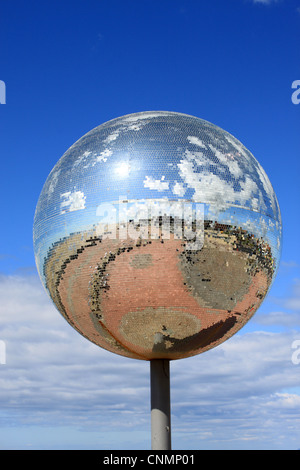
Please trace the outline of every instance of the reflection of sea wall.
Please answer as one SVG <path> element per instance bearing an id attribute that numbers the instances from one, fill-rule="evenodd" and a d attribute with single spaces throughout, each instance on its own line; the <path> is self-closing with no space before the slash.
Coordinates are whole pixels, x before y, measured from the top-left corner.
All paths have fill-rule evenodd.
<path id="1" fill-rule="evenodd" d="M 101 242 L 101 237 L 94 236 L 95 229 L 84 232 L 72 233 L 70 235 L 60 239 L 51 246 L 45 259 L 43 267 L 43 272 L 46 282 L 46 286 L 54 302 L 59 304 L 59 300 L 57 296 L 57 288 L 64 275 L 65 270 L 69 263 L 78 258 L 78 255 L 88 248 L 96 245 L 96 242 Z M 63 314 L 63 307 L 62 312 Z"/>
<path id="2" fill-rule="evenodd" d="M 204 221 L 204 247 L 200 250 L 186 250 L 186 240 L 175 240 L 172 225 L 169 240 L 162 237 L 162 232 L 156 240 L 137 238 L 124 240 L 105 238 L 97 235 L 97 230 L 72 234 L 52 245 L 44 264 L 44 272 L 47 287 L 54 302 L 69 323 L 82 334 L 100 346 L 115 352 L 133 357 L 143 357 L 145 347 L 148 351 L 165 351 L 179 358 L 182 351 L 191 356 L 188 350 L 202 346 L 208 348 L 214 343 L 222 341 L 223 335 L 229 337 L 249 319 L 262 301 L 271 283 L 274 270 L 271 249 L 264 241 L 238 228 Z M 166 346 L 158 348 L 153 343 L 160 336 Z M 145 324 L 149 334 L 145 336 Z M 185 304 L 181 305 L 183 295 Z M 188 338 L 193 338 L 190 344 Z"/>
<path id="3" fill-rule="evenodd" d="M 47 258 L 45 260 L 43 268 L 43 272 L 46 282 L 46 287 L 48 290 L 53 301 L 61 313 L 70 323 L 75 328 L 77 327 L 69 317 L 68 317 L 63 304 L 62 304 L 58 290 L 58 286 L 63 278 L 67 265 L 77 258 L 79 253 L 81 253 L 89 246 L 90 242 L 88 238 L 88 233 L 74 233 L 55 242 L 49 250 Z"/>
<path id="4" fill-rule="evenodd" d="M 225 309 L 229 313 L 235 310 L 237 305 L 247 294 L 255 276 L 259 273 L 266 279 L 266 283 L 261 283 L 260 288 L 255 292 L 255 297 L 247 309 L 248 312 L 258 305 L 258 299 L 263 300 L 271 283 L 274 270 L 270 247 L 262 240 L 256 238 L 244 230 L 206 221 L 205 226 L 205 239 L 203 249 L 197 252 L 189 251 L 181 253 L 181 266 L 187 286 L 194 296 L 198 298 L 200 303 L 207 306 L 208 312 L 212 309 Z"/>
<path id="5" fill-rule="evenodd" d="M 220 245 L 221 242 L 231 245 L 234 251 L 241 252 L 248 255 L 249 271 L 253 274 L 259 269 L 263 269 L 266 273 L 268 277 L 272 278 L 275 268 L 275 264 L 270 245 L 263 240 L 263 238 L 258 238 L 244 229 L 223 224 L 218 224 L 217 222 L 207 221 L 205 223 L 205 232 L 209 240 L 217 239 Z"/>

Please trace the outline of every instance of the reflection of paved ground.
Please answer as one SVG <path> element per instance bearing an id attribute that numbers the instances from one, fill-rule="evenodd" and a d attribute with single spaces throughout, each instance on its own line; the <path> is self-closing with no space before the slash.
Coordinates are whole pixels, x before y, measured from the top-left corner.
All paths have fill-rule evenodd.
<path id="1" fill-rule="evenodd" d="M 170 240 L 103 240 L 82 238 L 80 234 L 74 235 L 56 245 L 51 252 L 45 266 L 48 287 L 53 299 L 64 316 L 79 332 L 100 346 L 117 353 L 136 358 L 147 359 L 159 357 L 175 359 L 196 354 L 220 343 L 240 329 L 253 314 L 263 299 L 270 283 L 270 253 L 259 246 L 257 242 L 245 234 L 241 237 L 206 229 L 204 246 L 201 251 L 185 252 L 184 243 L 171 235 Z"/>

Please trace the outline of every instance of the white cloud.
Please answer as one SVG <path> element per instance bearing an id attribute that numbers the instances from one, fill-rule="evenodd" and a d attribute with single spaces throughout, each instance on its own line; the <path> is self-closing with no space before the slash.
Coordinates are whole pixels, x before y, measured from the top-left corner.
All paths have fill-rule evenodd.
<path id="1" fill-rule="evenodd" d="M 253 0 L 254 3 L 259 3 L 267 5 L 269 4 L 276 3 L 279 1 L 277 0 Z"/>
<path id="2" fill-rule="evenodd" d="M 61 214 L 62 214 L 69 211 L 69 212 L 83 209 L 85 208 L 85 201 L 86 197 L 82 191 L 76 191 L 72 192 L 68 192 L 61 194 L 61 198 L 65 198 L 64 199 L 61 203 L 60 208 L 61 206 Z"/>
<path id="3" fill-rule="evenodd" d="M 254 317 L 254 321 L 261 325 L 267 326 L 271 326 L 280 325 L 280 327 L 297 328 L 300 324 L 300 313 L 289 313 L 282 311 L 277 311 L 263 314 L 258 314 Z"/>
<path id="4" fill-rule="evenodd" d="M 105 150 L 101 152 L 97 157 L 96 155 L 96 162 L 106 162 L 108 157 L 112 155 L 112 151 L 109 149 L 105 149 Z"/>
<path id="5" fill-rule="evenodd" d="M 188 136 L 187 138 L 190 143 L 200 147 L 206 149 L 206 145 L 196 136 Z"/>
<path id="6" fill-rule="evenodd" d="M 300 279 L 295 278 L 294 281 L 292 288 L 292 293 L 289 297 L 285 302 L 285 307 L 292 310 L 299 311 L 300 311 Z"/>
<path id="7" fill-rule="evenodd" d="M 52 174 L 48 190 L 48 196 L 52 195 L 57 185 L 59 177 L 61 171 L 59 168 L 58 170 L 54 169 L 52 173 Z"/>
<path id="8" fill-rule="evenodd" d="M 150 111 L 148 112 L 137 113 L 135 114 L 129 115 L 124 117 L 123 122 L 128 123 L 134 122 L 142 120 L 146 120 L 156 118 L 162 117 L 166 116 L 167 117 L 173 114 L 169 112 L 157 111 L 159 112 L 154 111 Z"/>
<path id="9" fill-rule="evenodd" d="M 114 141 L 119 137 L 119 133 L 120 132 L 116 131 L 108 135 L 104 141 L 104 143 L 109 144 Z"/>
<path id="10" fill-rule="evenodd" d="M 169 182 L 165 181 L 164 180 L 164 176 L 160 177 L 162 178 L 157 180 L 154 179 L 150 176 L 146 176 L 144 181 L 143 181 L 145 189 L 146 188 L 148 188 L 152 190 L 156 190 L 160 192 L 164 191 L 169 189 Z"/>
<path id="11" fill-rule="evenodd" d="M 291 260 L 293 261 L 286 261 L 282 260 L 281 265 L 286 268 L 288 269 L 299 268 L 299 264 L 295 261 Z"/>
<path id="12" fill-rule="evenodd" d="M 211 159 L 200 152 L 185 151 L 185 158 L 178 163 L 179 174 L 187 187 L 194 190 L 193 198 L 195 201 L 214 205 L 215 215 L 225 210 L 232 204 L 237 204 L 243 207 L 257 211 L 267 211 L 267 207 L 261 187 L 262 186 L 269 198 L 274 214 L 278 214 L 276 197 L 270 182 L 262 167 L 257 162 L 257 170 L 259 179 L 256 181 L 244 171 L 239 160 L 239 155 L 243 155 L 243 161 L 247 164 L 249 158 L 242 146 L 226 136 L 229 143 L 235 146 L 237 154 L 223 153 L 209 143 L 210 150 L 215 154 L 216 159 Z M 226 169 L 226 174 L 221 174 L 216 171 L 212 171 L 212 165 L 217 169 L 219 163 L 223 164 Z M 236 191 L 236 181 L 239 185 L 240 189 Z M 230 178 L 226 177 L 229 172 Z"/>
<path id="13" fill-rule="evenodd" d="M 289 315 L 298 315 L 300 311 L 300 283 L 299 270 L 296 274 L 298 277 L 290 278 L 287 291 L 280 297 L 276 297 L 274 300 L 275 304 L 283 311 L 287 311 Z M 283 261 L 280 264 L 278 275 L 286 279 L 288 275 L 287 269 L 290 265 L 293 266 L 293 263 L 287 263 L 288 266 L 285 265 Z M 294 269 L 290 274 L 291 277 L 293 273 L 294 275 Z"/>
<path id="14" fill-rule="evenodd" d="M 286 393 L 275 393 L 271 398 L 271 400 L 265 405 L 274 408 L 274 411 L 279 405 L 281 408 L 285 408 L 293 410 L 298 411 L 300 406 L 300 396 L 296 394 Z"/>
<path id="15" fill-rule="evenodd" d="M 176 182 L 173 188 L 173 193 L 178 196 L 183 197 L 186 191 L 186 189 L 183 184 L 176 181 Z"/>
<path id="16" fill-rule="evenodd" d="M 196 172 L 192 161 L 188 160 L 182 160 L 178 165 L 179 169 L 179 173 L 185 184 L 189 188 L 194 189 L 193 199 L 197 202 L 214 204 L 216 212 L 226 209 L 228 206 L 227 202 L 233 202 L 238 199 L 243 203 L 243 192 L 235 193 L 234 188 L 231 186 L 223 179 L 214 173 L 205 171 L 201 173 Z"/>
<path id="17" fill-rule="evenodd" d="M 133 114 L 126 117 L 122 118 L 122 126 L 123 126 L 122 130 L 123 132 L 134 131 L 140 131 L 149 121 L 149 119 L 156 118 L 158 118 L 162 116 L 170 116 L 170 112 L 160 112 L 162 111 L 157 112 L 149 111 L 151 112 L 146 112 Z"/>

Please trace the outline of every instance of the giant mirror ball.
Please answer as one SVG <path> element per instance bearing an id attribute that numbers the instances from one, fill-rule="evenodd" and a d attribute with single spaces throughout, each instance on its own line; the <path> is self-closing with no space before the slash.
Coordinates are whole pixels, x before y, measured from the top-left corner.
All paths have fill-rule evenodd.
<path id="1" fill-rule="evenodd" d="M 265 171 L 249 151 L 232 135 L 207 121 L 181 113 L 160 111 L 150 111 L 126 115 L 109 121 L 90 131 L 70 147 L 60 159 L 47 178 L 37 204 L 34 222 L 34 248 L 37 266 L 43 284 L 60 313 L 80 334 L 104 349 L 130 358 L 149 360 L 160 358 L 175 360 L 199 354 L 222 343 L 236 333 L 252 316 L 261 304 L 274 280 L 280 258 L 281 242 L 281 217 L 277 198 Z"/>

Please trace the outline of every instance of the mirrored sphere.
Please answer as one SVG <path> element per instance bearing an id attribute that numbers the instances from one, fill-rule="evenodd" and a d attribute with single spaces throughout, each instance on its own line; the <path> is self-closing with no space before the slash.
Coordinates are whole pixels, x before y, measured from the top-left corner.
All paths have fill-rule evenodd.
<path id="1" fill-rule="evenodd" d="M 72 327 L 95 344 L 112 352 L 131 358 L 150 360 L 155 358 L 178 359 L 196 355 L 218 345 L 232 336 L 249 320 L 261 304 L 270 288 L 278 267 L 281 242 L 281 217 L 277 198 L 265 171 L 249 151 L 232 135 L 207 121 L 191 116 L 174 112 L 153 111 L 127 115 L 105 123 L 87 133 L 65 152 L 47 178 L 38 201 L 34 221 L 34 247 L 37 266 L 43 284 L 57 308 Z"/>

